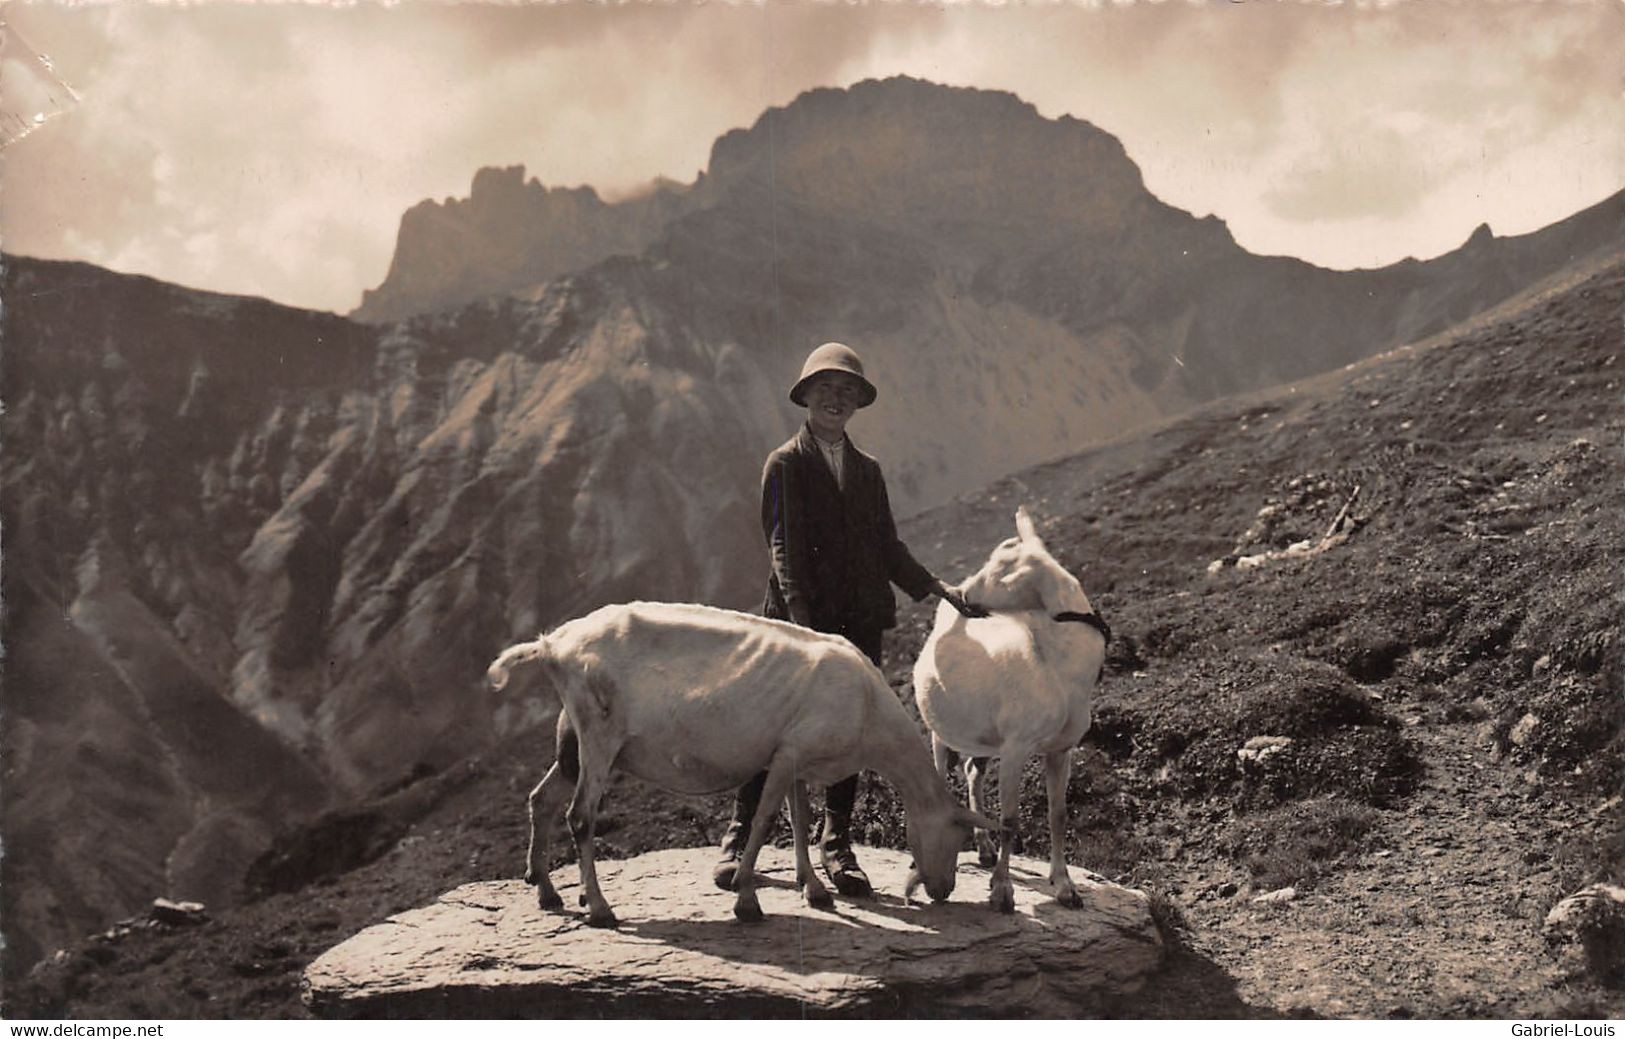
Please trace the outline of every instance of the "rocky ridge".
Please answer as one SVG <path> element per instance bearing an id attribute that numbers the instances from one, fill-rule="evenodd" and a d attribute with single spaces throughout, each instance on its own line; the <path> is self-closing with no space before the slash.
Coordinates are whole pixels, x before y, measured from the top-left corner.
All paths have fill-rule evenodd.
<path id="1" fill-rule="evenodd" d="M 524 166 L 482 169 L 475 174 L 468 199 L 424 200 L 402 216 L 395 257 L 382 284 L 364 293 L 362 303 L 349 316 L 368 323 L 392 322 L 418 314 L 460 307 L 483 297 L 498 294 L 522 295 L 564 274 L 589 267 L 616 255 L 640 254 L 670 222 L 695 206 L 691 189 L 663 180 L 641 196 L 606 204 L 592 187 L 547 188 L 534 178 L 526 180 Z"/>
<path id="2" fill-rule="evenodd" d="M 1444 329 L 1619 239 L 1625 230 L 1625 194 L 1534 235 L 1499 240 L 1482 226 L 1454 253 L 1370 271 L 1332 272 L 1286 257 L 1255 257 L 1237 246 L 1222 222 L 1169 207 L 1146 191 L 1139 170 L 1114 136 L 1076 118 L 1047 119 L 1012 94 L 895 78 L 811 91 L 718 139 L 695 184 L 611 206 L 584 206 L 558 229 L 538 215 L 554 191 L 520 183 L 521 169 L 481 170 L 469 200 L 418 206 L 482 215 L 461 220 L 455 242 L 409 233 L 419 218 L 407 219 L 382 293 L 427 312 L 492 295 L 534 296 L 544 280 L 514 273 L 529 264 L 554 274 L 587 269 L 600 256 L 639 282 L 637 291 L 684 315 L 703 339 L 737 341 L 774 388 L 793 378 L 807 349 L 830 338 L 857 343 L 874 372 L 886 401 L 854 429 L 885 448 L 895 501 L 908 513 L 1007 473 L 1220 396 L 1302 377 Z M 639 249 L 619 229 L 629 220 L 648 233 Z M 1000 428 L 1000 437 L 967 437 L 965 429 Z M 554 262 L 563 254 L 582 258 L 573 268 Z M 584 253 L 572 244 L 585 237 L 599 243 Z"/>

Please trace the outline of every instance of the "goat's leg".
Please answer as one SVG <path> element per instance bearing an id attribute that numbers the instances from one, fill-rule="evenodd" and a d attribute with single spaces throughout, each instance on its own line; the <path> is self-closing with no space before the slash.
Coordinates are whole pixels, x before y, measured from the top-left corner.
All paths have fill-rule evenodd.
<path id="1" fill-rule="evenodd" d="M 990 815 L 986 810 L 986 776 L 991 759 L 987 757 L 967 757 L 964 762 L 970 810 L 986 816 Z M 997 863 L 998 853 L 993 837 L 988 831 L 978 828 L 974 834 L 979 864 L 985 868 L 991 868 Z"/>
<path id="2" fill-rule="evenodd" d="M 1073 757 L 1072 749 L 1068 748 L 1045 756 L 1045 770 L 1048 801 L 1048 818 L 1051 840 L 1050 880 L 1056 901 L 1068 907 L 1081 906 L 1081 899 L 1069 875 L 1064 855 L 1067 827 L 1067 789 Z"/>
<path id="3" fill-rule="evenodd" d="M 1009 913 L 1014 910 L 1014 893 L 1009 874 L 1009 863 L 1019 809 L 1022 770 L 1026 757 L 1004 754 L 999 759 L 1001 833 L 999 837 L 999 853 L 990 881 L 990 903 L 998 912 Z"/>
<path id="4" fill-rule="evenodd" d="M 811 863 L 808 845 L 810 813 L 806 783 L 797 779 L 792 785 L 790 796 L 791 812 L 795 851 L 797 884 L 802 887 L 807 904 L 815 909 L 830 909 L 834 903 L 833 897 L 819 879 Z"/>
<path id="5" fill-rule="evenodd" d="M 577 849 L 582 889 L 581 902 L 588 909 L 587 923 L 595 927 L 614 927 L 619 923 L 599 888 L 594 857 L 594 835 L 599 804 L 604 789 L 607 785 L 607 775 L 601 775 L 602 767 L 594 760 L 582 761 L 568 817 L 569 824 Z"/>
<path id="6" fill-rule="evenodd" d="M 756 859 L 779 813 L 791 786 L 791 770 L 782 760 L 776 759 L 769 768 L 759 804 L 753 820 L 748 840 L 741 854 L 735 876 L 736 902 L 734 910 L 735 916 L 742 921 L 751 922 L 760 921 L 763 917 L 755 891 L 756 884 L 755 867 Z"/>
<path id="7" fill-rule="evenodd" d="M 537 887 L 538 906 L 550 910 L 562 908 L 562 900 L 551 882 L 548 871 L 549 849 L 549 829 L 562 806 L 569 788 L 559 763 L 555 762 L 538 785 L 531 791 L 528 797 L 530 837 L 526 860 L 525 881 Z"/>
<path id="8" fill-rule="evenodd" d="M 527 851 L 525 881 L 538 887 L 538 906 L 543 909 L 562 909 L 562 901 L 551 883 L 548 871 L 550 826 L 563 807 L 570 786 L 577 782 L 579 774 L 579 739 L 569 724 L 567 714 L 561 711 L 557 727 L 555 760 L 542 780 L 530 793 L 528 800 L 530 838 Z"/>
<path id="9" fill-rule="evenodd" d="M 951 766 L 950 760 L 951 750 L 933 731 L 931 735 L 932 752 L 934 765 L 937 771 L 945 780 L 949 778 Z"/>

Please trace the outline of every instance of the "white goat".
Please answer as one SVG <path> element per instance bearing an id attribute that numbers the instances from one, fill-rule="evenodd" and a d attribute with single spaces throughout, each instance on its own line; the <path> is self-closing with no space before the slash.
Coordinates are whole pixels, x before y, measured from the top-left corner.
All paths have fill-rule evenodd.
<path id="1" fill-rule="evenodd" d="M 982 863 L 993 867 L 990 902 L 1000 911 L 1010 912 L 1014 903 L 1009 867 L 1011 835 L 1017 815 L 1022 774 L 1027 761 L 1039 753 L 1045 758 L 1051 844 L 1050 880 L 1056 900 L 1071 907 L 1081 903 L 1064 861 L 1067 786 L 1074 749 L 1091 725 L 1092 696 L 1103 666 L 1109 630 L 1093 610 L 1079 582 L 1047 552 L 1025 507 L 1016 512 L 1017 537 L 1001 542 L 981 569 L 959 587 L 967 599 L 992 611 L 987 618 L 967 619 L 945 603 L 938 608 L 934 627 L 913 670 L 917 704 L 930 731 L 936 766 L 946 773 L 949 748 L 963 756 L 972 810 L 983 811 L 985 769 L 988 757 L 998 757 L 1003 831 L 995 863 L 992 840 L 982 831 L 976 835 Z"/>
<path id="2" fill-rule="evenodd" d="M 922 882 L 933 899 L 946 899 L 953 890 L 958 851 L 974 828 L 995 825 L 961 806 L 935 769 L 920 732 L 878 669 L 847 640 L 775 620 L 698 605 L 635 603 L 608 606 L 503 652 L 489 667 L 490 681 L 500 690 L 517 664 L 541 663 L 562 704 L 556 761 L 529 796 L 531 836 L 525 880 L 537 886 L 539 905 L 552 910 L 563 905 L 547 874 L 548 823 L 575 785 L 567 817 L 578 851 L 584 905 L 593 926 L 615 926 L 616 918 L 598 887 L 592 840 L 599 803 L 615 768 L 681 793 L 704 794 L 735 789 L 765 769 L 768 778 L 737 868 L 735 915 L 744 921 L 761 919 L 753 865 L 783 801 L 791 793 L 797 879 L 810 906 L 826 908 L 834 901 L 814 874 L 807 848 L 806 783 L 830 784 L 866 768 L 877 772 L 897 790 L 904 802 L 908 841 L 916 864 L 907 881 L 905 898 Z"/>

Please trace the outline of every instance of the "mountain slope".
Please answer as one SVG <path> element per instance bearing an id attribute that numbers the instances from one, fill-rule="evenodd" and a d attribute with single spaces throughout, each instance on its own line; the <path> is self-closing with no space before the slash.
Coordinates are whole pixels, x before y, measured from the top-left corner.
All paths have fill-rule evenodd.
<path id="1" fill-rule="evenodd" d="M 765 565 L 756 505 L 760 461 L 799 421 L 784 395 L 810 345 L 842 337 L 862 350 L 883 396 L 853 423 L 853 437 L 882 457 L 900 514 L 1190 406 L 1211 396 L 1347 362 L 1486 306 L 1619 238 L 1621 199 L 1519 240 L 1476 239 L 1450 258 L 1346 275 L 1240 252 L 1217 220 L 1198 221 L 1151 198 L 1116 140 L 1078 120 L 1044 120 L 1014 96 L 897 80 L 808 95 L 717 142 L 706 177 L 628 240 L 594 230 L 603 213 L 584 202 L 580 258 L 640 245 L 554 279 L 530 251 L 553 224 L 512 219 L 511 205 L 564 205 L 511 172 L 481 179 L 479 212 L 441 244 L 475 253 L 396 259 L 432 293 L 505 270 L 517 280 L 473 302 L 376 326 L 59 263 L 5 261 L 0 484 L 8 552 L 5 582 L 8 709 L 0 738 L 14 782 L 4 787 L 9 868 L 46 886 L 4 885 L 11 966 L 156 894 L 231 899 L 241 867 L 286 827 L 466 758 L 534 717 L 534 697 L 492 703 L 482 689 L 483 666 L 502 645 L 608 601 L 638 597 L 755 606 Z M 59 870 L 90 837 L 117 842 L 140 862 Z M 506 224 L 530 229 L 483 258 L 489 232 Z M 263 795 L 209 755 L 269 777 Z M 128 793 L 141 807 L 104 819 L 100 806 Z"/>
<path id="2" fill-rule="evenodd" d="M 644 226 L 651 234 L 636 250 L 619 234 L 620 208 L 606 207 L 583 223 L 645 266 L 644 285 L 709 338 L 732 337 L 755 359 L 771 384 L 789 383 L 811 346 L 835 338 L 858 345 L 882 388 L 882 403 L 856 427 L 884 449 L 900 508 L 911 511 L 1128 426 L 1181 413 L 1200 402 L 1337 367 L 1381 349 L 1440 331 L 1625 235 L 1625 193 L 1536 235 L 1496 240 L 1485 227 L 1451 255 L 1372 271 L 1334 272 L 1286 257 L 1254 257 L 1237 246 L 1220 220 L 1195 218 L 1149 195 L 1137 167 L 1114 137 L 1076 118 L 1046 119 L 1013 95 L 895 78 L 809 92 L 716 141 L 704 176 Z M 517 190 L 516 171 L 483 170 L 470 202 L 490 229 L 431 244 L 403 233 L 384 291 L 406 309 L 431 310 L 492 294 L 534 295 L 540 285 L 509 275 L 439 277 L 442 269 L 514 268 L 514 250 L 548 266 L 581 236 L 576 223 L 556 235 L 530 221 L 541 186 Z M 966 437 L 962 429 L 1008 428 L 1009 437 Z M 488 185 L 511 181 L 506 210 Z"/>
<path id="3" fill-rule="evenodd" d="M 485 709 L 482 668 L 505 641 L 602 602 L 638 595 L 739 601 L 758 582 L 759 558 L 715 546 L 754 544 L 756 456 L 738 446 L 766 440 L 732 396 L 768 397 L 733 349 L 707 347 L 613 280 L 585 278 L 523 303 L 377 331 L 341 319 L 185 290 L 76 265 L 10 260 L 6 266 L 4 512 L 7 542 L 6 870 L 7 957 L 12 967 L 157 895 L 230 902 L 247 867 L 285 827 L 413 773 L 447 766 L 525 717 Z M 126 850 L 66 869 L 92 835 Z M 103 816 L 107 801 L 129 809 Z"/>
<path id="4" fill-rule="evenodd" d="M 1618 990 L 1570 975 L 1544 948 L 1539 925 L 1553 901 L 1595 879 L 1623 879 L 1625 723 L 1619 693 L 1625 626 L 1616 597 L 1625 510 L 1620 395 L 1625 382 L 1625 260 L 1549 287 L 1436 342 L 1267 393 L 1214 404 L 1194 415 L 1015 475 L 904 523 L 905 539 L 949 577 L 969 571 L 1010 531 L 1017 503 L 1035 507 L 1051 550 L 1078 575 L 1115 632 L 1095 725 L 1072 776 L 1070 862 L 1158 890 L 1192 926 L 1166 975 L 1112 1015 L 1135 1017 L 1607 1017 L 1621 1012 Z M 144 930 L 83 946 L 8 993 L 8 1011 L 95 1016 L 299 1017 L 298 972 L 318 954 L 367 925 L 467 881 L 518 876 L 524 867 L 524 794 L 545 765 L 546 729 L 518 730 L 478 758 L 366 807 L 395 826 L 368 866 L 320 859 L 321 831 L 311 830 L 302 876 L 321 882 L 226 913 L 207 931 Z M 726 796 L 696 803 L 621 780 L 606 798 L 602 856 L 715 841 L 727 814 Z M 932 611 L 911 605 L 887 645 L 887 673 L 903 696 Z M 1350 537 L 1317 556 L 1285 556 L 1245 570 L 1233 561 L 1320 536 L 1357 485 Z M 871 783 L 857 817 L 866 841 L 901 842 L 895 799 Z M 1235 752 L 1254 736 L 1292 737 L 1283 772 L 1249 772 Z M 1021 837 L 1029 853 L 1047 846 L 1042 786 L 1030 775 L 1022 796 Z M 1256 905 L 1249 896 L 1290 885 L 1295 899 Z"/>
<path id="5" fill-rule="evenodd" d="M 312 382 L 341 381 L 354 370 L 360 347 L 347 321 L 196 293 L 77 265 L 6 265 L 4 514 L 6 533 L 5 910 L 8 958 L 26 958 L 163 892 L 222 900 L 234 897 L 244 870 L 282 826 L 325 805 L 334 791 L 299 748 L 279 739 L 255 705 L 221 695 L 232 667 L 231 624 L 240 582 L 233 556 L 276 494 L 268 472 L 299 465 L 288 446 L 239 438 L 254 417 L 270 421 L 288 400 L 329 392 Z"/>

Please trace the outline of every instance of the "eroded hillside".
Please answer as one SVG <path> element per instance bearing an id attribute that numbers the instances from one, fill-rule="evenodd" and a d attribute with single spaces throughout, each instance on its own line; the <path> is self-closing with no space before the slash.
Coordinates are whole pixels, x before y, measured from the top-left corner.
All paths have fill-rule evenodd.
<path id="1" fill-rule="evenodd" d="M 1157 890 L 1191 929 L 1165 979 L 1120 1013 L 1130 1016 L 1594 1016 L 1622 1012 L 1618 991 L 1571 972 L 1545 949 L 1539 925 L 1554 901 L 1593 879 L 1618 879 L 1625 846 L 1621 583 L 1625 482 L 1625 264 L 1614 262 L 1435 341 L 1265 395 L 1213 406 L 1189 419 L 1009 478 L 904 524 L 907 541 L 948 577 L 969 571 L 1008 531 L 1018 502 L 1035 507 L 1052 550 L 1075 571 L 1116 630 L 1096 722 L 1072 776 L 1070 861 Z M 543 768 L 548 738 L 536 730 L 284 840 L 254 874 L 261 899 L 190 929 L 136 923 L 68 951 L 7 997 L 18 1011 L 86 1016 L 299 1016 L 298 973 L 316 954 L 383 916 L 424 902 L 457 883 L 520 873 L 525 839 L 523 796 Z M 606 802 L 602 855 L 715 841 L 726 815 L 725 797 L 690 802 L 622 780 Z M 913 606 L 888 647 L 889 671 L 901 697 L 930 614 Z M 872 784 L 858 816 L 869 841 L 901 844 L 896 802 Z M 1023 795 L 1023 844 L 1044 849 L 1040 787 L 1031 776 Z M 1290 887 L 1294 895 L 1258 904 L 1252 897 Z M 1274 752 L 1239 755 L 1258 737 Z"/>

